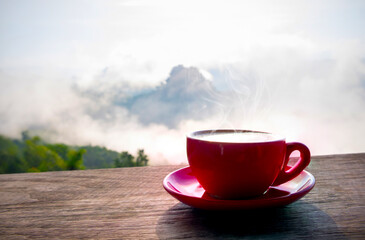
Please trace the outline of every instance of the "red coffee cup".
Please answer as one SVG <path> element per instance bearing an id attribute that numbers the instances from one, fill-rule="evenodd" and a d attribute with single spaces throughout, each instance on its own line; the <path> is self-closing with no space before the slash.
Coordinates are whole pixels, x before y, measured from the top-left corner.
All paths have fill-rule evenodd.
<path id="1" fill-rule="evenodd" d="M 191 170 L 207 193 L 214 197 L 224 199 L 241 199 L 259 196 L 263 194 L 272 185 L 278 185 L 286 182 L 298 176 L 310 162 L 310 151 L 304 144 L 296 142 L 286 143 L 285 138 L 274 135 L 270 133 L 247 130 L 227 130 L 207 130 L 194 132 L 187 135 L 187 156 Z M 296 150 L 300 152 L 300 158 L 295 165 L 286 171 L 290 154 Z"/>

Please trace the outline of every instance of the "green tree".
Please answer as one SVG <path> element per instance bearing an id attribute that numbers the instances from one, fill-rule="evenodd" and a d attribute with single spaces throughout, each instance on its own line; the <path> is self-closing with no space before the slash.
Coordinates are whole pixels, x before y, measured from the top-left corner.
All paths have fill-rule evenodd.
<path id="1" fill-rule="evenodd" d="M 86 168 L 83 164 L 83 156 L 86 152 L 86 150 L 82 148 L 76 149 L 74 149 L 64 144 L 47 144 L 46 147 L 56 153 L 63 159 L 64 163 L 64 169 L 62 170 L 81 170 Z"/>
<path id="2" fill-rule="evenodd" d="M 86 150 L 86 152 L 83 156 L 83 163 L 87 169 L 91 169 L 106 168 L 115 167 L 115 160 L 120 157 L 120 153 L 115 151 L 110 150 L 104 147 L 96 146 L 81 146 L 83 147 L 79 147 Z"/>
<path id="3" fill-rule="evenodd" d="M 29 167 L 27 171 L 32 172 L 36 172 L 41 171 L 39 172 L 52 171 L 57 171 L 66 169 L 66 164 L 64 160 L 55 152 L 50 149 L 44 145 L 42 143 L 41 139 L 37 136 L 29 139 L 25 141 L 24 157 L 27 162 Z"/>
<path id="4" fill-rule="evenodd" d="M 57 153 L 61 158 L 66 159 L 67 159 L 68 151 L 69 153 L 70 147 L 68 145 L 62 144 L 46 144 L 45 146 L 51 150 Z"/>
<path id="5" fill-rule="evenodd" d="M 123 151 L 119 156 L 119 158 L 116 158 L 114 162 L 114 166 L 117 167 L 131 167 L 135 166 L 134 158 L 135 157 L 126 151 Z"/>
<path id="6" fill-rule="evenodd" d="M 7 173 L 17 173 L 24 172 L 26 171 L 28 167 L 26 162 L 20 153 L 19 147 L 10 139 L 6 137 L 0 135 L 0 174 Z"/>
<path id="7" fill-rule="evenodd" d="M 139 149 L 137 153 L 136 162 L 136 166 L 147 166 L 149 160 L 147 155 L 145 154 L 143 149 Z"/>
<path id="8" fill-rule="evenodd" d="M 76 150 L 70 149 L 67 154 L 66 165 L 66 170 L 81 170 L 85 169 L 85 166 L 83 164 L 83 154 L 87 152 L 86 151 L 85 149 L 80 149 Z"/>

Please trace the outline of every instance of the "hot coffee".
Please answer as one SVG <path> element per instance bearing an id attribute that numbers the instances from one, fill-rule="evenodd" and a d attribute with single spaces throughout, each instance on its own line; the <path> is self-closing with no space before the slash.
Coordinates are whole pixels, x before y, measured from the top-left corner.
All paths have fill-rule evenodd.
<path id="1" fill-rule="evenodd" d="M 289 181 L 298 175 L 310 163 L 310 153 L 308 148 L 302 143 L 286 143 L 284 139 L 268 133 L 254 131 L 240 130 L 210 130 L 206 131 L 200 131 L 192 133 L 187 136 L 187 155 L 191 170 L 207 193 L 215 197 L 225 199 L 239 199 L 261 195 L 272 185 L 277 185 Z M 289 170 L 285 171 L 289 158 L 290 154 L 297 149 L 300 153 L 301 157 L 297 164 Z"/>
<path id="2" fill-rule="evenodd" d="M 214 131 L 213 132 L 207 133 L 197 134 L 193 136 L 192 137 L 207 141 L 216 142 L 220 142 L 241 143 L 264 142 L 272 141 L 277 140 L 282 138 L 278 136 L 275 136 L 272 134 L 262 132 L 242 131 L 229 132 L 219 131 L 218 132 Z"/>

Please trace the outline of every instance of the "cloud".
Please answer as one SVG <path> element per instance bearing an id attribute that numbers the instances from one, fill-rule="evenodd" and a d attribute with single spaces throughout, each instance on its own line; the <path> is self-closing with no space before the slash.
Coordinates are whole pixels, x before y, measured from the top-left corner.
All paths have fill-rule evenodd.
<path id="1" fill-rule="evenodd" d="M 143 124 L 150 124 L 152 123 L 165 125 L 170 128 L 176 128 L 183 119 L 203 120 L 213 114 L 213 108 L 212 104 L 209 100 L 216 91 L 211 82 L 204 78 L 197 68 L 185 68 L 182 66 L 178 66 L 173 68 L 168 79 L 159 86 L 151 90 L 134 96 L 119 104 L 127 108 L 131 114 L 138 116 L 139 121 Z"/>
<path id="2" fill-rule="evenodd" d="M 255 58 L 249 63 L 242 61 L 234 64 L 212 65 L 204 70 L 209 72 L 211 76 L 209 80 L 201 74 L 202 70 L 196 67 L 177 66 L 172 69 L 168 78 L 156 86 L 136 85 L 124 80 L 116 81 L 118 74 L 112 69 L 104 68 L 94 77 L 94 81 L 87 86 L 80 85 L 72 81 L 48 80 L 46 76 L 7 74 L 0 72 L 1 90 L 0 113 L 0 132 L 14 137 L 19 136 L 22 130 L 29 129 L 51 141 L 82 145 L 86 144 L 103 145 L 119 151 L 126 150 L 134 153 L 140 148 L 144 148 L 151 158 L 151 164 L 173 164 L 185 162 L 185 134 L 190 131 L 201 129 L 232 128 L 253 129 L 281 133 L 290 141 L 301 141 L 308 145 L 314 154 L 326 154 L 363 151 L 365 145 L 362 140 L 365 130 L 363 123 L 365 119 L 365 76 L 363 55 L 357 52 L 358 46 L 344 51 L 331 51 L 331 54 L 307 54 L 297 49 L 278 49 L 278 54 L 263 48 L 255 53 Z"/>
<path id="3" fill-rule="evenodd" d="M 365 128 L 362 123 L 365 119 L 365 106 L 364 65 L 363 54 L 357 50 L 361 49 L 362 43 L 347 43 L 342 46 L 342 50 L 336 46 L 325 51 L 312 46 L 304 52 L 301 48 L 278 45 L 273 48 L 261 48 L 256 50 L 249 63 L 243 61 L 232 64 L 217 65 L 213 64 L 207 69 L 211 75 L 211 80 L 206 79 L 198 68 L 178 66 L 173 69 L 166 81 L 157 86 L 134 90 L 134 94 L 110 95 L 114 106 L 118 108 L 124 108 L 142 128 L 146 129 L 150 126 L 159 126 L 167 129 L 171 132 L 180 133 L 180 138 L 189 130 L 212 128 L 238 128 L 263 130 L 280 133 L 286 136 L 289 141 L 301 141 L 309 145 L 313 154 L 325 154 L 363 151 L 365 147 L 360 138 L 365 132 Z M 114 92 L 118 88 L 114 85 Z M 133 92 L 130 88 L 127 92 Z"/>

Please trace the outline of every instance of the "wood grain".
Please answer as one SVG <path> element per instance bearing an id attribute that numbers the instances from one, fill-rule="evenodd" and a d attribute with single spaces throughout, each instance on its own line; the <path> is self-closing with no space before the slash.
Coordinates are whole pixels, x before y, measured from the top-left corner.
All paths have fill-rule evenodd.
<path id="1" fill-rule="evenodd" d="M 295 239 L 300 238 L 323 239 L 365 239 L 365 200 L 364 196 L 365 172 L 365 154 L 348 154 L 344 155 L 314 156 L 308 169 L 315 177 L 317 182 L 315 188 L 304 198 L 286 207 L 256 211 L 220 212 L 211 212 L 194 209 L 179 202 L 166 193 L 162 187 L 162 180 L 170 172 L 183 166 L 160 166 L 132 168 L 56 172 L 0 175 L 0 239 L 7 239 L 186 239 Z"/>

